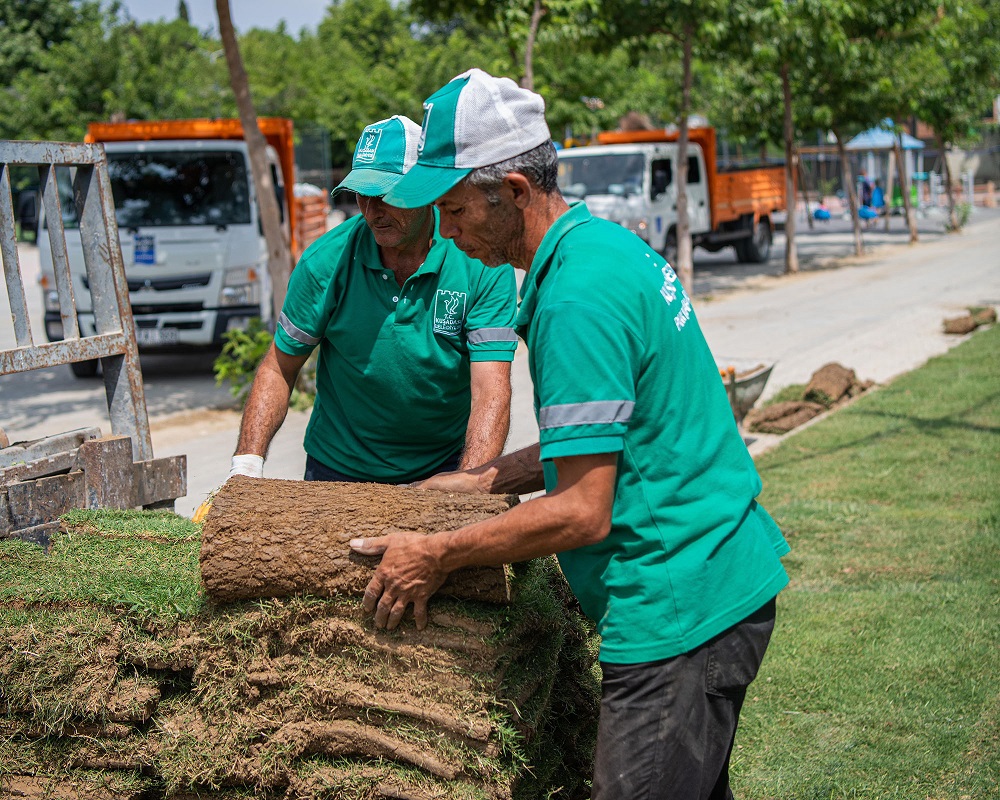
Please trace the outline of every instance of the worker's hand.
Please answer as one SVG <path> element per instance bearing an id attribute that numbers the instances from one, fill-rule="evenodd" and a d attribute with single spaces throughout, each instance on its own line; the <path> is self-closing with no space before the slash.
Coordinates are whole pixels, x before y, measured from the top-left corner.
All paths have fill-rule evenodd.
<path id="1" fill-rule="evenodd" d="M 421 631 L 426 627 L 428 618 L 427 603 L 447 577 L 433 551 L 433 536 L 401 531 L 379 537 L 350 540 L 351 549 L 363 555 L 382 555 L 382 560 L 364 593 L 363 606 L 366 612 L 375 614 L 374 620 L 376 627 L 391 630 L 397 627 L 409 605 L 413 603 L 416 628 Z"/>
<path id="2" fill-rule="evenodd" d="M 443 472 L 432 476 L 424 480 L 408 484 L 408 487 L 440 491 L 466 493 L 485 493 L 486 489 L 482 485 L 480 479 L 480 470 L 465 470 L 467 471 Z"/>
<path id="3" fill-rule="evenodd" d="M 263 457 L 251 454 L 233 455 L 231 463 L 231 468 L 226 480 L 230 479 L 235 475 L 244 475 L 250 477 L 263 478 Z M 220 486 L 210 492 L 206 499 L 199 506 L 192 517 L 192 521 L 199 523 L 204 521 L 210 511 L 213 500 L 222 487 Z"/>
<path id="4" fill-rule="evenodd" d="M 232 456 L 231 468 L 227 479 L 237 475 L 242 475 L 257 478 L 263 478 L 263 471 L 264 457 L 252 454 L 241 454 Z"/>

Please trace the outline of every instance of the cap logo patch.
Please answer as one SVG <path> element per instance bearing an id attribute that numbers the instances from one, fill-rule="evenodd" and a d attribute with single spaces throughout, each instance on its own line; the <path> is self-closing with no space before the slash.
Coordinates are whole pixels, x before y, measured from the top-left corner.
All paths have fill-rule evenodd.
<path id="1" fill-rule="evenodd" d="M 367 128 L 362 134 L 355 160 L 358 163 L 374 163 L 382 132 L 382 128 Z"/>
<path id="2" fill-rule="evenodd" d="M 420 137 L 419 138 L 417 148 L 418 155 L 422 154 L 424 149 L 429 121 L 434 104 L 425 102 L 423 105 L 424 115 L 422 122 Z"/>

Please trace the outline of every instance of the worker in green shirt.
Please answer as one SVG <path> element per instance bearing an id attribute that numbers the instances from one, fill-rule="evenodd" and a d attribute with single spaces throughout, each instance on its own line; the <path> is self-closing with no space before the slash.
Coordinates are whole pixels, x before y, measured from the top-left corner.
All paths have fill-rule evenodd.
<path id="1" fill-rule="evenodd" d="M 670 265 L 636 236 L 618 225 L 592 217 L 584 204 L 567 205 L 557 186 L 557 158 L 545 120 L 543 99 L 508 80 L 471 69 L 426 100 L 418 164 L 386 195 L 389 202 L 410 208 L 436 202 L 442 234 L 488 265 L 510 263 L 525 272 L 516 327 L 527 343 L 541 443 L 478 468 L 436 477 L 421 484 L 426 488 L 523 494 L 544 487 L 547 492 L 491 519 L 428 536 L 405 533 L 351 541 L 355 551 L 383 556 L 363 600 L 378 627 L 394 628 L 412 603 L 418 629 L 427 625 L 427 601 L 450 571 L 464 566 L 509 563 L 555 553 L 585 613 L 597 623 L 603 688 L 592 800 L 730 799 L 728 764 L 742 702 L 760 664 L 774 625 L 776 596 L 789 580 L 779 559 L 789 549 L 776 524 L 755 499 L 763 487 L 734 420 L 723 385 L 689 299 Z"/>
<path id="2" fill-rule="evenodd" d="M 383 197 L 415 162 L 420 127 L 405 117 L 396 116 L 365 127 L 355 150 L 351 172 L 337 188 L 356 191 L 361 214 L 328 232 L 306 250 L 293 271 L 273 342 L 256 375 L 246 403 L 231 473 L 261 477 L 268 446 L 284 419 L 295 380 L 312 351 L 319 346 L 315 403 L 305 436 L 306 480 L 324 480 L 408 483 L 447 469 L 463 469 L 483 464 L 501 454 L 509 429 L 511 364 L 517 341 L 512 325 L 516 309 L 516 286 L 511 266 L 490 270 L 438 234 L 433 205 L 404 210 L 387 204 Z"/>

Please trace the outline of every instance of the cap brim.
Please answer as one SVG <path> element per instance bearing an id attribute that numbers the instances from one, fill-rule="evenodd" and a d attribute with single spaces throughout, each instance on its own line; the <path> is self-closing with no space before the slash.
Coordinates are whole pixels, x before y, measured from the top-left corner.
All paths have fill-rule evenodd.
<path id="1" fill-rule="evenodd" d="M 403 175 L 379 170 L 363 169 L 353 169 L 333 191 L 334 194 L 342 190 L 350 190 L 366 196 L 381 196 L 386 194 L 402 179 Z"/>
<path id="2" fill-rule="evenodd" d="M 415 208 L 429 205 L 446 193 L 471 172 L 472 168 L 455 168 L 424 165 L 417 162 L 385 196 L 385 202 L 397 207 L 406 208 Z"/>

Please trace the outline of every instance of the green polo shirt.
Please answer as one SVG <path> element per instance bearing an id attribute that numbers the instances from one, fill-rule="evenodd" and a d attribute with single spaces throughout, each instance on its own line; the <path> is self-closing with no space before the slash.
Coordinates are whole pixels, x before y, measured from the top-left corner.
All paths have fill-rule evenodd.
<path id="1" fill-rule="evenodd" d="M 671 657 L 691 650 L 748 616 L 777 594 L 788 580 L 779 558 L 789 549 L 776 524 L 755 499 L 763 486 L 737 429 L 719 373 L 679 279 L 663 258 L 622 227 L 591 216 L 584 204 L 576 204 L 546 233 L 523 284 L 517 327 L 527 341 L 547 490 L 557 485 L 553 458 L 617 452 L 618 463 L 611 532 L 603 542 L 559 554 L 560 563 L 586 614 L 596 621 L 602 638 L 600 659 L 610 663 L 638 663 Z"/>
<path id="2" fill-rule="evenodd" d="M 275 337 L 276 348 L 289 355 L 306 355 L 319 345 L 316 400 L 305 436 L 305 452 L 332 469 L 365 480 L 400 483 L 426 475 L 455 455 L 463 446 L 470 410 L 470 361 L 512 361 L 517 342 L 512 326 L 516 308 L 516 287 L 512 266 L 491 269 L 463 254 L 452 242 L 437 234 L 424 264 L 400 288 L 392 271 L 382 265 L 375 239 L 361 215 L 332 229 L 307 249 L 293 271 Z"/>

